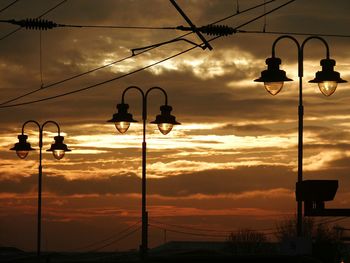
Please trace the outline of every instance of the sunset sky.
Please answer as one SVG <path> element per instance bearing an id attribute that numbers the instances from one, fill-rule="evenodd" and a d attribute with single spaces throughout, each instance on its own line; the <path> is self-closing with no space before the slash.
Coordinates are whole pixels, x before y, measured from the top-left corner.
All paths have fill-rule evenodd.
<path id="1" fill-rule="evenodd" d="M 295 45 L 286 39 L 277 45 L 276 55 L 282 59 L 281 67 L 294 82 L 287 82 L 282 91 L 274 97 L 267 93 L 262 84 L 253 82 L 265 68 L 265 59 L 271 56 L 271 45 L 278 35 L 266 34 L 239 33 L 211 41 L 212 51 L 197 48 L 145 70 L 85 91 L 38 103 L 0 109 L 0 246 L 14 246 L 27 250 L 35 250 L 38 164 L 38 151 L 31 152 L 25 160 L 20 160 L 10 148 L 16 143 L 23 123 L 31 119 L 43 122 L 53 120 L 59 123 L 67 145 L 73 150 L 58 162 L 50 153 L 43 153 L 43 250 L 72 250 L 81 248 L 115 234 L 140 221 L 141 201 L 141 150 L 142 132 L 140 95 L 134 91 L 128 92 L 125 99 L 138 123 L 132 124 L 126 134 L 119 134 L 112 123 L 107 122 L 115 112 L 124 89 L 134 84 L 145 90 L 156 85 L 165 89 L 177 120 L 182 123 L 164 137 L 152 123 L 147 126 L 148 157 L 147 161 L 148 205 L 150 220 L 150 247 L 161 244 L 164 240 L 162 227 L 174 225 L 187 226 L 187 230 L 171 227 L 186 232 L 194 232 L 189 228 L 214 229 L 213 237 L 193 236 L 167 231 L 167 240 L 224 240 L 228 231 L 241 228 L 262 229 L 274 228 L 276 222 L 295 213 L 294 189 L 297 176 L 297 113 L 298 97 L 297 52 Z M 350 208 L 350 83 L 340 84 L 333 96 L 327 97 L 321 94 L 316 84 L 307 83 L 320 68 L 320 60 L 326 57 L 322 42 L 314 40 L 305 45 L 304 75 L 305 123 L 304 179 L 339 179 L 339 188 L 332 207 Z M 154 30 L 82 28 L 58 28 L 42 32 L 42 78 L 45 86 L 129 56 L 130 50 L 170 40 L 185 33 L 177 30 Z M 184 20 L 168 0 L 76 0 L 67 1 L 43 17 L 60 24 L 165 27 L 188 26 Z M 350 35 L 350 2 L 342 0 L 327 1 L 314 0 L 304 1 L 298 0 L 266 16 L 266 31 Z M 40 87 L 40 32 L 22 29 L 0 41 L 0 103 Z M 87 75 L 48 88 L 12 103 L 25 102 L 62 94 L 108 80 L 154 63 L 192 47 L 189 43 L 183 41 L 165 45 Z M 206 25 L 235 13 L 237 0 L 178 0 L 177 2 L 197 26 Z M 22 0 L 0 13 L 0 20 L 35 18 L 60 2 L 59 0 Z M 330 53 L 342 78 L 350 81 L 350 38 L 325 37 L 330 47 Z M 233 17 L 219 24 L 235 27 L 265 12 L 264 6 Z M 148 120 L 153 121 L 164 101 L 162 94 L 156 91 L 150 93 L 148 104 Z M 105 250 L 121 250 L 139 247 L 140 234 L 140 230 L 122 241 L 108 246 Z M 56 133 L 56 127 L 47 124 L 44 134 L 44 151 L 49 148 Z M 33 148 L 38 148 L 38 132 L 35 126 L 29 125 L 24 129 Z M 262 31 L 265 26 L 263 18 L 240 29 Z M 263 0 L 240 0 L 239 6 L 240 11 L 264 2 Z M 0 38 L 18 27 L 13 24 L 0 23 Z M 265 6 L 267 11 L 284 3 L 288 0 L 277 0 Z M 193 34 L 185 37 L 196 43 L 201 43 L 197 36 Z M 14 1 L 1 0 L 0 9 Z M 308 36 L 296 36 L 300 43 Z"/>

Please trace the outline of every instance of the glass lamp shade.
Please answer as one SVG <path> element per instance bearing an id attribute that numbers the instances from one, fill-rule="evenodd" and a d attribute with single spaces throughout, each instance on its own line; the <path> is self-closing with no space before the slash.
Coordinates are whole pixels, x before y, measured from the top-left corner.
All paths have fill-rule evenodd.
<path id="1" fill-rule="evenodd" d="M 267 91 L 273 96 L 279 93 L 282 89 L 284 82 L 288 81 L 292 81 L 292 79 L 288 78 L 285 71 L 279 69 L 279 65 L 281 64 L 281 60 L 280 59 L 275 57 L 271 57 L 266 59 L 266 63 L 268 67 L 267 70 L 262 71 L 261 74 L 260 78 L 253 80 L 256 82 L 264 82 L 264 86 Z"/>
<path id="2" fill-rule="evenodd" d="M 160 114 L 156 116 L 156 120 L 150 123 L 157 124 L 159 130 L 163 135 L 167 135 L 172 129 L 174 125 L 180 125 L 180 123 L 176 121 L 176 120 L 175 116 L 171 115 L 172 107 L 168 105 L 164 105 L 160 107 L 161 114 Z"/>
<path id="3" fill-rule="evenodd" d="M 130 126 L 130 122 L 125 121 L 121 121 L 119 122 L 115 122 L 115 126 L 118 131 L 123 134 L 124 133 L 127 131 Z"/>
<path id="4" fill-rule="evenodd" d="M 320 90 L 325 96 L 329 96 L 333 94 L 335 91 L 337 87 L 338 83 L 335 81 L 324 81 L 319 83 L 318 82 L 318 86 Z"/>
<path id="5" fill-rule="evenodd" d="M 17 156 L 21 159 L 25 159 L 27 156 L 29 152 L 30 151 L 24 150 L 17 150 L 16 152 Z"/>
<path id="6" fill-rule="evenodd" d="M 18 138 L 19 142 L 14 145 L 15 146 L 10 149 L 16 151 L 17 156 L 22 159 L 26 158 L 29 152 L 30 151 L 34 150 L 28 142 L 26 141 L 28 137 L 27 135 L 21 134 L 22 135 L 18 135 Z"/>
<path id="7" fill-rule="evenodd" d="M 58 150 L 53 150 L 52 152 L 55 159 L 59 160 L 63 158 L 65 154 L 65 151 L 64 150 L 56 149 Z"/>
<path id="8" fill-rule="evenodd" d="M 59 160 L 63 158 L 65 154 L 65 152 L 68 152 L 72 150 L 68 149 L 67 145 L 63 143 L 64 138 L 65 137 L 57 135 L 59 136 L 55 136 L 54 139 L 55 140 L 54 144 L 51 144 L 51 148 L 46 151 L 52 152 L 55 159 Z"/>
<path id="9" fill-rule="evenodd" d="M 113 115 L 112 119 L 108 120 L 108 122 L 112 122 L 114 123 L 117 130 L 122 134 L 126 132 L 130 126 L 130 123 L 133 122 L 137 122 L 137 121 L 133 119 L 132 114 L 128 113 L 129 104 L 122 103 L 121 104 L 117 104 L 117 108 L 118 112 Z"/>
<path id="10" fill-rule="evenodd" d="M 267 91 L 272 95 L 274 96 L 280 92 L 282 90 L 284 82 L 282 81 L 280 82 L 264 82 L 264 86 Z"/>
<path id="11" fill-rule="evenodd" d="M 309 81 L 311 83 L 317 83 L 321 92 L 326 96 L 328 96 L 332 95 L 335 91 L 337 87 L 338 83 L 344 83 L 348 81 L 344 80 L 340 77 L 340 73 L 336 71 L 334 71 L 334 67 L 336 64 L 335 60 L 327 58 L 320 61 L 320 65 L 322 66 L 322 70 L 317 72 L 316 71 L 315 78 Z"/>
<path id="12" fill-rule="evenodd" d="M 173 124 L 169 123 L 160 123 L 157 125 L 159 130 L 163 135 L 167 135 L 172 129 L 173 128 Z"/>

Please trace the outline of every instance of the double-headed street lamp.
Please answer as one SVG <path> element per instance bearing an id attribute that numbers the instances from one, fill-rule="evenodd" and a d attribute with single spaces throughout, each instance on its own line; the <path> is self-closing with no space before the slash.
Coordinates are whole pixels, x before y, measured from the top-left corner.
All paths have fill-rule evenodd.
<path id="1" fill-rule="evenodd" d="M 42 157 L 43 135 L 43 130 L 46 125 L 50 123 L 56 125 L 58 131 L 58 135 L 54 137 L 55 142 L 51 146 L 47 151 L 52 152 L 54 157 L 58 160 L 62 159 L 64 157 L 65 153 L 71 151 L 67 146 L 67 145 L 63 143 L 64 137 L 60 135 L 60 127 L 56 122 L 52 121 L 47 121 L 41 125 L 37 121 L 29 120 L 24 123 L 22 127 L 22 133 L 18 137 L 19 142 L 15 144 L 13 148 L 9 149 L 16 151 L 17 156 L 22 159 L 26 158 L 29 152 L 34 150 L 30 144 L 27 140 L 28 136 L 24 134 L 24 129 L 26 124 L 31 123 L 36 124 L 39 129 L 39 163 L 38 186 L 38 205 L 37 210 L 38 208 L 37 217 L 37 255 L 40 256 L 41 252 L 41 204 L 42 182 Z"/>
<path id="2" fill-rule="evenodd" d="M 134 89 L 139 91 L 142 97 L 142 109 L 143 131 L 142 154 L 142 221 L 142 225 L 141 242 L 140 249 L 141 257 L 147 256 L 148 246 L 148 213 L 146 209 L 146 132 L 147 110 L 147 101 L 149 93 L 153 90 L 157 90 L 161 91 L 164 95 L 165 99 L 165 104 L 160 107 L 161 113 L 156 116 L 156 120 L 151 122 L 158 125 L 158 128 L 162 134 L 166 135 L 171 131 L 174 125 L 179 125 L 180 123 L 176 121 L 175 116 L 171 115 L 172 107 L 168 105 L 168 99 L 167 94 L 163 88 L 157 87 L 151 87 L 145 92 L 137 86 L 130 86 L 123 91 L 122 96 L 122 100 L 120 104 L 117 104 L 117 108 L 118 112 L 114 114 L 112 119 L 107 121 L 115 123 L 115 128 L 121 133 L 125 133 L 128 129 L 131 122 L 138 122 L 132 118 L 132 114 L 128 113 L 129 105 L 124 102 L 124 98 L 127 91 L 131 89 Z"/>
<path id="3" fill-rule="evenodd" d="M 301 45 L 299 43 L 294 37 L 288 35 L 284 35 L 277 38 L 272 45 L 272 57 L 266 59 L 267 69 L 261 72 L 261 77 L 255 80 L 257 82 L 264 82 L 265 89 L 271 94 L 275 95 L 280 92 L 285 81 L 293 81 L 287 77 L 285 71 L 278 69 L 281 62 L 280 58 L 275 57 L 275 47 L 279 40 L 286 39 L 290 39 L 296 44 L 298 53 L 298 66 L 299 88 L 298 126 L 298 178 L 297 182 L 301 183 L 303 179 L 303 117 L 304 113 L 303 104 L 303 88 L 302 86 L 303 70 L 304 46 L 309 40 L 314 39 L 320 40 L 324 45 L 326 49 L 326 58 L 321 60 L 320 63 L 322 67 L 322 71 L 318 71 L 314 79 L 309 81 L 311 83 L 317 83 L 321 92 L 326 96 L 332 95 L 336 90 L 338 83 L 348 82 L 340 78 L 340 74 L 334 70 L 335 60 L 329 58 L 329 47 L 327 43 L 323 38 L 316 36 L 310 36 L 303 41 Z M 302 201 L 297 199 L 297 236 L 302 237 Z"/>

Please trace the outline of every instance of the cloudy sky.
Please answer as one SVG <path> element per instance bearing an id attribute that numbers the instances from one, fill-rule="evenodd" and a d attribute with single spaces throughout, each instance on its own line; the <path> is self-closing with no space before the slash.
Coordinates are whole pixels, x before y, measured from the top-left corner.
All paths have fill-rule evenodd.
<path id="1" fill-rule="evenodd" d="M 211 41 L 212 51 L 196 48 L 186 53 L 136 73 L 78 93 L 28 105 L 0 108 L 0 245 L 17 247 L 28 250 L 35 249 L 38 153 L 33 151 L 22 161 L 9 149 L 13 146 L 24 122 L 31 119 L 43 122 L 53 120 L 59 123 L 66 142 L 73 151 L 57 162 L 49 152 L 43 154 L 43 250 L 70 250 L 79 249 L 114 234 L 117 240 L 119 232 L 138 223 L 140 215 L 142 124 L 133 124 L 125 135 L 118 134 L 113 124 L 107 122 L 112 116 L 125 88 L 134 84 L 145 90 L 156 85 L 166 89 L 173 113 L 182 124 L 164 137 L 152 123 L 147 126 L 148 158 L 147 162 L 148 192 L 148 209 L 150 216 L 150 247 L 164 243 L 164 228 L 188 232 L 198 229 L 213 229 L 212 236 L 193 236 L 167 231 L 167 240 L 223 240 L 228 231 L 240 228 L 262 229 L 273 228 L 278 221 L 295 213 L 294 191 L 297 163 L 297 106 L 298 102 L 297 51 L 293 43 L 285 39 L 278 44 L 276 54 L 282 58 L 282 67 L 295 82 L 286 83 L 281 93 L 274 97 L 267 93 L 261 84 L 252 82 L 265 68 L 265 59 L 271 55 L 271 45 L 278 35 L 268 34 L 239 33 Z M 3 102 L 44 86 L 50 87 L 11 103 L 19 103 L 42 99 L 91 86 L 126 74 L 193 47 L 184 41 L 161 46 L 105 68 L 60 84 L 50 85 L 84 72 L 130 56 L 130 50 L 174 39 L 185 33 L 177 30 L 155 30 L 83 28 L 57 28 L 40 33 L 36 30 L 21 29 L 0 41 L 0 97 Z M 323 96 L 316 85 L 307 83 L 320 68 L 319 61 L 325 57 L 325 49 L 320 41 L 314 40 L 306 43 L 304 66 L 305 132 L 304 179 L 338 179 L 340 186 L 333 207 L 350 207 L 350 178 L 350 88 L 349 84 L 341 84 L 331 97 Z M 83 0 L 66 1 L 43 17 L 60 24 L 162 27 L 174 27 L 187 24 L 169 1 L 163 0 Z M 339 0 L 332 1 L 298 0 L 263 18 L 240 29 L 261 32 L 265 26 L 267 31 L 349 35 L 349 1 Z M 179 0 L 178 3 L 197 26 L 209 24 L 237 12 L 237 0 Z M 62 1 L 56 0 L 21 0 L 0 13 L 0 19 L 13 19 L 36 18 Z M 325 37 L 330 47 L 331 57 L 337 60 L 336 68 L 344 79 L 350 80 L 350 62 L 349 38 Z M 277 0 L 267 5 L 232 17 L 221 24 L 235 27 L 288 1 Z M 139 247 L 140 230 L 128 237 L 105 248 L 110 251 Z M 148 120 L 153 121 L 164 101 L 162 94 L 156 91 L 150 93 L 148 104 Z M 135 119 L 141 120 L 141 96 L 133 90 L 125 96 Z M 54 126 L 46 125 L 44 133 L 44 150 L 48 149 L 57 132 Z M 28 125 L 24 128 L 33 147 L 38 148 L 38 132 L 36 126 Z M 263 0 L 238 1 L 240 12 L 263 2 Z M 0 23 L 0 38 L 17 29 L 15 25 Z M 200 40 L 194 35 L 188 35 L 187 39 L 199 44 Z M 14 1 L 2 0 L 0 8 L 5 7 Z M 296 36 L 300 43 L 307 36 Z M 175 225 L 189 227 L 182 229 Z"/>

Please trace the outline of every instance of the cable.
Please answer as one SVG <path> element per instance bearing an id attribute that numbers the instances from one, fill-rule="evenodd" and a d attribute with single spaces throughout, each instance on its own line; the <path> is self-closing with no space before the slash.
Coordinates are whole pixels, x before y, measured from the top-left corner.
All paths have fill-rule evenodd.
<path id="1" fill-rule="evenodd" d="M 151 222 L 154 222 L 158 224 L 162 224 L 164 225 L 171 226 L 179 228 L 188 229 L 196 231 L 205 231 L 210 232 L 225 233 L 229 233 L 227 234 L 238 232 L 241 230 L 221 230 L 209 229 L 201 228 L 186 226 L 175 224 L 165 223 L 152 219 L 151 218 Z M 267 231 L 275 229 L 273 228 L 267 228 L 263 229 L 250 229 L 248 230 L 254 232 L 261 231 Z"/>
<path id="2" fill-rule="evenodd" d="M 66 2 L 67 2 L 67 0 L 63 0 L 56 5 L 49 9 L 39 16 L 38 15 L 37 19 L 41 18 L 47 14 L 54 10 Z"/>
<path id="3" fill-rule="evenodd" d="M 161 27 L 139 26 L 133 26 L 99 25 L 88 25 L 66 24 L 62 24 L 56 23 L 51 21 L 43 20 L 37 18 L 33 19 L 13 20 L 15 19 L 7 20 L 0 20 L 1 23 L 9 23 L 13 24 L 18 25 L 27 29 L 34 29 L 45 30 L 59 27 L 82 28 L 98 28 L 119 29 L 130 29 L 163 30 L 176 30 L 184 27 L 183 26 L 175 27 Z M 249 8 L 239 13 L 239 6 L 237 1 L 237 11 L 234 16 L 240 13 L 246 12 L 250 10 Z M 262 6 L 266 7 L 266 2 L 263 4 L 252 7 L 255 8 Z M 272 2 L 277 0 L 270 0 L 268 3 Z M 193 27 L 190 27 L 190 30 L 193 31 Z"/>
<path id="4" fill-rule="evenodd" d="M 128 237 L 132 234 L 141 229 L 141 227 L 139 227 L 134 230 L 122 236 L 118 239 L 114 240 L 111 242 L 97 248 L 93 250 L 88 251 L 91 253 L 92 252 L 96 252 L 102 249 L 118 242 Z"/>
<path id="5" fill-rule="evenodd" d="M 52 11 L 57 8 L 61 5 L 67 1 L 68 0 L 64 0 L 60 2 L 56 5 L 49 9 L 39 16 L 38 15 L 37 19 L 41 18 Z M 8 33 L 1 37 L 0 36 L 0 41 L 10 36 L 18 31 L 22 29 L 22 27 L 18 27 L 18 28 Z"/>
<path id="6" fill-rule="evenodd" d="M 240 13 L 235 13 L 233 14 L 218 20 L 210 24 L 216 24 L 231 18 L 244 13 L 248 12 L 252 10 L 260 7 L 266 4 L 269 4 L 278 0 L 270 0 L 265 3 L 259 4 L 255 6 L 248 8 L 239 12 Z"/>
<path id="7" fill-rule="evenodd" d="M 124 58 L 104 65 L 87 71 L 67 78 L 50 84 L 21 95 L 17 97 L 11 99 L 4 102 L 0 103 L 0 106 L 4 105 L 22 98 L 35 93 L 45 88 L 49 88 L 74 79 L 91 73 L 121 62 L 146 52 L 154 49 L 158 47 L 159 46 L 155 46 L 153 47 L 148 48 L 150 49 L 145 50 L 133 55 L 128 56 Z M 241 11 L 240 12 L 226 17 L 222 19 L 216 21 L 208 25 L 212 25 L 223 21 L 252 10 L 262 6 L 262 5 L 271 3 L 277 0 L 270 0 L 271 1 L 251 7 Z M 185 34 L 184 34 L 174 39 L 173 40 L 182 38 L 193 33 L 194 32 L 190 32 Z"/>
<path id="8" fill-rule="evenodd" d="M 206 229 L 194 227 L 187 226 L 183 226 L 175 224 L 165 223 L 157 221 L 152 219 L 151 222 L 155 222 L 155 223 L 163 225 L 170 226 L 178 228 L 188 229 L 196 231 L 202 231 L 215 232 L 220 233 L 218 232 L 225 233 L 229 233 L 233 231 L 222 230 Z"/>
<path id="9" fill-rule="evenodd" d="M 291 32 L 272 31 L 263 31 L 245 30 L 237 30 L 237 33 L 244 33 L 263 34 L 271 34 L 284 35 L 286 34 L 291 35 L 310 36 L 314 36 L 333 37 L 337 37 L 346 38 L 350 38 L 350 35 L 336 34 L 321 34 L 309 33 Z"/>
<path id="10" fill-rule="evenodd" d="M 40 73 L 41 89 L 44 85 L 43 80 L 43 76 L 42 61 L 42 31 L 40 31 L 39 34 L 39 61 Z"/>
<path id="11" fill-rule="evenodd" d="M 81 28 L 94 28 L 113 29 L 128 29 L 147 30 L 175 30 L 178 28 L 174 27 L 156 27 L 138 26 L 125 26 L 107 25 L 83 25 L 65 24 L 58 24 L 58 27 L 62 27 Z"/>
<path id="12" fill-rule="evenodd" d="M 83 76 L 112 65 L 123 61 L 135 56 L 151 50 L 157 47 L 158 46 L 153 46 L 155 47 L 150 47 L 149 49 L 142 51 L 134 55 L 129 56 L 124 58 L 110 63 L 94 69 L 81 73 L 54 83 L 44 86 L 40 88 L 21 95 L 12 99 L 9 100 L 1 103 L 0 106 L 4 105 L 22 98 L 35 93 L 45 88 L 47 88 L 52 87 L 70 80 Z M 263 5 L 267 3 L 267 4 L 275 1 L 277 0 L 271 0 L 267 2 L 266 3 L 257 5 L 253 7 L 248 8 L 240 12 L 240 14 L 243 13 L 250 11 Z M 210 24 L 210 25 L 224 21 L 238 15 L 238 13 L 231 15 L 224 18 L 216 21 Z M 184 37 L 193 33 L 192 31 L 174 39 L 178 39 Z"/>
<path id="13" fill-rule="evenodd" d="M 139 221 L 134 224 L 120 231 L 119 232 L 108 237 L 103 239 L 89 244 L 78 248 L 72 249 L 71 251 L 81 250 L 93 247 L 99 244 L 103 243 L 124 233 L 131 229 L 137 225 L 139 225 L 141 221 Z"/>
<path id="14" fill-rule="evenodd" d="M 65 96 L 93 88 L 119 79 L 133 74 L 144 70 L 159 64 L 173 58 L 186 53 L 198 47 L 199 46 L 194 46 L 190 48 L 182 51 L 166 58 L 133 71 L 127 73 L 99 83 L 95 84 L 68 92 L 48 97 L 40 99 L 25 102 L 21 103 L 12 104 L 8 105 L 4 105 L 5 103 L 1 104 L 0 108 L 6 108 L 25 105 L 49 100 Z M 235 29 L 238 29 L 246 25 L 259 19 L 264 16 L 273 12 L 297 0 L 291 0 L 271 10 L 236 27 Z M 222 36 L 217 36 L 207 41 L 209 42 L 213 41 L 221 37 Z M 37 91 L 32 91 L 31 94 L 35 93 Z M 190 34 L 189 32 L 188 34 L 184 34 L 186 35 Z M 228 16 L 231 17 L 233 16 Z"/>
<path id="15" fill-rule="evenodd" d="M 167 27 L 133 26 L 129 26 L 107 25 L 82 25 L 66 24 L 62 24 L 56 23 L 52 21 L 35 18 L 26 18 L 28 19 L 16 20 L 14 19 L 0 20 L 0 23 L 8 23 L 26 28 L 26 29 L 43 30 L 51 29 L 60 27 L 73 28 L 93 28 L 116 29 L 144 29 L 151 30 L 149 29 L 156 30 L 175 30 L 178 28 L 174 27 Z"/>
<path id="16" fill-rule="evenodd" d="M 210 237 L 217 237 L 223 238 L 223 237 L 227 238 L 229 236 L 225 235 L 218 235 L 204 234 L 189 232 L 181 231 L 165 228 L 164 227 L 152 224 L 149 224 L 149 226 L 163 230 L 165 230 L 171 232 L 183 234 L 195 236 Z"/>
<path id="17" fill-rule="evenodd" d="M 344 220 L 348 218 L 349 217 L 344 216 L 344 217 L 333 219 L 326 220 L 323 222 L 318 223 L 318 225 L 327 224 L 336 222 Z"/>
<path id="18" fill-rule="evenodd" d="M 264 17 L 263 32 L 267 31 L 266 30 L 266 25 L 267 21 L 266 23 L 267 16 Z M 265 0 L 264 1 L 264 14 L 266 11 L 266 5 Z"/>
<path id="19" fill-rule="evenodd" d="M 246 22 L 235 28 L 236 30 L 240 28 L 257 20 L 261 18 L 266 16 L 266 15 L 278 10 L 279 9 L 292 3 L 293 2 L 297 1 L 295 0 L 291 0 L 267 12 L 265 12 L 261 15 Z M 264 5 L 267 3 L 262 4 Z"/>
<path id="20" fill-rule="evenodd" d="M 0 106 L 0 108 L 5 108 L 24 105 L 40 102 L 49 100 L 65 96 L 79 92 L 93 88 L 98 86 L 103 85 L 108 83 L 122 78 L 147 69 L 161 63 L 178 56 L 188 52 L 196 48 L 196 46 L 191 48 L 190 48 L 181 52 L 161 60 L 138 69 L 108 80 L 95 84 L 83 88 L 77 89 L 72 91 L 41 99 L 26 102 L 8 105 L 6 105 Z"/>
<path id="21" fill-rule="evenodd" d="M 16 0 L 12 2 L 6 6 L 4 8 L 0 9 L 0 13 L 4 11 L 19 1 L 20 0 Z"/>

